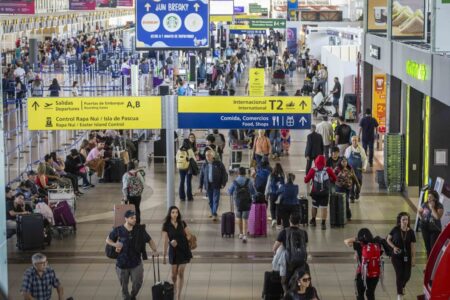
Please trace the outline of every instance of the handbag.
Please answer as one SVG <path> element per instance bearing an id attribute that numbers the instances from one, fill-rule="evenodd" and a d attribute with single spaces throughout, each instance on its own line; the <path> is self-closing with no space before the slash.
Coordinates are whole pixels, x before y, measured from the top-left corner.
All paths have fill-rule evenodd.
<path id="1" fill-rule="evenodd" d="M 192 174 L 192 175 L 197 176 L 199 173 L 199 168 L 197 163 L 195 159 L 194 158 L 190 158 L 189 163 L 189 169 Z"/>
<path id="2" fill-rule="evenodd" d="M 195 250 L 197 247 L 197 237 L 193 234 L 191 234 L 189 240 L 188 238 L 188 242 L 190 250 Z"/>
<path id="3" fill-rule="evenodd" d="M 117 259 L 119 253 L 116 252 L 116 248 L 108 244 L 106 244 L 105 249 L 105 253 L 108 258 L 113 259 Z"/>
<path id="4" fill-rule="evenodd" d="M 78 169 L 79 173 L 83 174 L 86 174 L 87 172 L 87 170 L 85 166 L 82 166 Z"/>

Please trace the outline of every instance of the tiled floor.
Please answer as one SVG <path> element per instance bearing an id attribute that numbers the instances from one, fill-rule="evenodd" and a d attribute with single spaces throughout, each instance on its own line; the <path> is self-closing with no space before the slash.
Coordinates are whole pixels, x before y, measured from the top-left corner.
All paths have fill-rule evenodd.
<path id="1" fill-rule="evenodd" d="M 278 231 L 269 228 L 267 238 L 250 238 L 248 244 L 242 244 L 238 238 L 221 238 L 220 233 L 220 225 L 211 221 L 208 217 L 208 205 L 201 195 L 196 195 L 194 203 L 176 203 L 180 208 L 186 221 L 198 237 L 198 249 L 193 252 L 194 258 L 186 269 L 183 299 L 190 300 L 213 299 L 261 299 L 264 272 L 271 269 L 271 248 Z M 50 264 L 55 270 L 65 289 L 66 297 L 73 296 L 76 300 L 120 299 L 120 290 L 114 269 L 114 261 L 104 257 L 104 241 L 111 228 L 113 215 L 112 210 L 113 204 L 121 202 L 120 184 L 98 184 L 95 188 L 88 191 L 77 203 L 78 229 L 76 235 L 67 237 L 62 240 L 54 240 L 52 245 L 43 252 L 48 255 Z M 307 228 L 310 242 L 308 246 L 313 282 L 323 300 L 354 299 L 354 283 L 355 263 L 352 250 L 345 247 L 343 243 L 344 238 L 354 236 L 361 227 L 369 227 L 374 234 L 385 237 L 394 225 L 396 214 L 401 211 L 413 212 L 404 198 L 397 194 L 380 193 L 375 182 L 374 170 L 380 167 L 379 163 L 375 163 L 375 167 L 365 175 L 361 201 L 351 205 L 354 220 L 342 229 L 330 229 L 323 231 L 317 228 Z M 146 187 L 141 207 L 144 222 L 162 252 L 161 231 L 162 220 L 166 213 L 166 202 L 165 189 L 166 181 L 165 166 L 151 164 L 146 171 Z M 8 241 L 9 259 L 9 276 L 10 296 L 13 300 L 21 298 L 19 292 L 23 272 L 30 264 L 31 253 L 18 252 L 15 247 L 15 238 Z M 297 176 L 297 182 L 302 182 L 304 174 L 305 160 L 303 155 L 307 131 L 294 131 L 291 156 L 280 159 L 286 172 L 294 172 Z M 422 272 L 425 260 L 421 237 L 418 236 L 418 266 L 414 268 L 411 280 L 407 286 L 405 299 L 415 299 L 422 289 Z M 385 258 L 384 280 L 378 286 L 375 299 L 396 299 L 395 284 L 395 276 L 391 263 Z M 146 261 L 144 284 L 138 299 L 150 299 L 153 282 L 153 269 L 150 261 Z M 219 212 L 229 211 L 228 195 L 222 194 Z M 162 279 L 170 280 L 168 265 L 161 265 Z M 139 154 L 144 158 L 152 145 L 142 143 Z M 301 87 L 299 78 L 298 85 L 287 86 L 290 94 Z M 306 194 L 306 186 L 300 183 L 300 194 Z M 228 158 L 225 154 L 224 162 L 228 162 Z M 195 186 L 199 179 L 194 178 Z M 242 94 L 242 86 L 238 91 Z"/>

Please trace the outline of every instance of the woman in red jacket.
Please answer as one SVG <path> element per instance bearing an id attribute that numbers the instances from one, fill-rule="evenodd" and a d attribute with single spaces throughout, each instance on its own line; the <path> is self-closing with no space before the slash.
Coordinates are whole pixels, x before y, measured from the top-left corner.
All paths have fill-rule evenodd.
<path id="1" fill-rule="evenodd" d="M 331 168 L 325 166 L 326 159 L 324 155 L 320 155 L 314 160 L 315 167 L 310 169 L 305 177 L 304 182 L 308 183 L 313 180 L 311 193 L 312 201 L 312 218 L 310 221 L 310 226 L 316 226 L 316 219 L 318 208 L 321 208 L 322 216 L 322 230 L 326 230 L 326 224 L 327 210 L 329 198 L 331 183 L 336 181 L 336 176 Z"/>

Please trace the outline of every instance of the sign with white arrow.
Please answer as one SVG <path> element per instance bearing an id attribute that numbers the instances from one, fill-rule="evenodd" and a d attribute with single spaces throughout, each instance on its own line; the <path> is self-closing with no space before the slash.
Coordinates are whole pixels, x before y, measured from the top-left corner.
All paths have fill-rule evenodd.
<path id="1" fill-rule="evenodd" d="M 284 19 L 250 19 L 249 23 L 249 27 L 251 28 L 262 29 L 268 29 L 272 28 L 277 29 L 285 29 L 286 27 L 286 20 Z"/>
<path id="2" fill-rule="evenodd" d="M 136 0 L 136 47 L 138 50 L 155 49 L 181 49 L 204 48 L 209 47 L 209 0 L 168 0 L 164 1 L 158 0 Z"/>

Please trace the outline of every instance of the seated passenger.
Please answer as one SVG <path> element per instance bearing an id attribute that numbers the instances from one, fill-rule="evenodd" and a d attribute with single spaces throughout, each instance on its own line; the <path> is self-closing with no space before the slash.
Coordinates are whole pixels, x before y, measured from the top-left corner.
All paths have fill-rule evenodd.
<path id="1" fill-rule="evenodd" d="M 52 157 L 48 154 L 44 157 L 45 162 L 45 166 L 46 168 L 45 173 L 47 176 L 49 181 L 58 185 L 61 187 L 67 188 L 71 188 L 72 187 L 72 183 L 70 179 L 66 178 L 62 178 L 56 171 L 53 167 L 53 161 Z"/>
<path id="2" fill-rule="evenodd" d="M 87 174 L 88 176 L 88 171 L 87 167 L 85 165 L 85 161 L 86 161 L 83 155 L 80 155 L 76 149 L 71 149 L 70 153 L 66 158 L 65 164 L 65 168 L 64 170 L 68 173 L 81 177 L 83 179 L 83 183 L 82 187 L 85 188 L 93 187 L 88 180 Z"/>
<path id="3" fill-rule="evenodd" d="M 57 157 L 56 152 L 51 152 L 50 155 L 52 159 L 52 166 L 56 173 L 61 177 L 70 180 L 74 190 L 75 195 L 80 196 L 84 193 L 79 192 L 78 185 L 78 178 L 76 175 L 69 173 L 65 172 L 65 166 L 64 162 L 61 157 Z"/>
<path id="4" fill-rule="evenodd" d="M 100 183 L 104 182 L 103 176 L 105 167 L 104 152 L 104 148 L 105 144 L 103 142 L 99 142 L 96 147 L 91 150 L 88 155 L 86 161 L 85 165 L 96 172 Z"/>
<path id="5" fill-rule="evenodd" d="M 37 197 L 44 197 L 46 196 L 46 192 L 43 190 L 36 184 L 37 174 L 35 171 L 31 170 L 27 172 L 27 177 L 26 184 L 29 188 L 31 193 L 34 197 L 35 194 Z"/>
<path id="6" fill-rule="evenodd" d="M 37 170 L 36 182 L 35 180 L 35 182 L 38 187 L 46 192 L 48 189 L 55 188 L 56 186 L 52 184 L 49 184 L 49 179 L 47 175 L 46 174 L 46 167 L 45 163 L 39 163 Z"/>
<path id="7" fill-rule="evenodd" d="M 33 212 L 31 207 L 27 204 L 25 204 L 25 201 L 24 194 L 20 193 L 17 193 L 13 201 L 7 201 L 6 206 L 6 207 L 7 229 L 11 230 L 12 229 L 16 229 L 16 217 L 19 215 L 24 215 L 29 214 Z"/>

